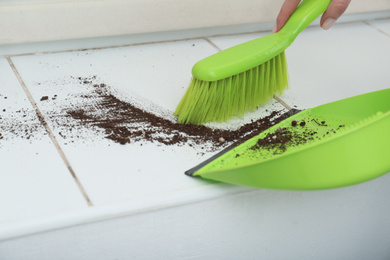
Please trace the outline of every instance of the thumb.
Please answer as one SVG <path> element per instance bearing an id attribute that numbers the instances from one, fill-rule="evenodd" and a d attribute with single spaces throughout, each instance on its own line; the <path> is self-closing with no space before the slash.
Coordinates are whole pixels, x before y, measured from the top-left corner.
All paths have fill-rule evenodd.
<path id="1" fill-rule="evenodd" d="M 328 8 L 324 13 L 321 19 L 321 20 L 320 24 L 323 29 L 327 30 L 331 28 L 339 17 L 345 12 L 347 8 L 351 1 L 352 0 L 332 0 Z"/>

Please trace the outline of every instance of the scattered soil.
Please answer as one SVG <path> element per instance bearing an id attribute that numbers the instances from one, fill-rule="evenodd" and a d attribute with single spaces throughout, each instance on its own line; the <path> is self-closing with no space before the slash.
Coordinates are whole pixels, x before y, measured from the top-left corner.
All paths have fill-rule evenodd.
<path id="1" fill-rule="evenodd" d="M 300 145 L 305 144 L 314 140 L 319 140 L 329 135 L 335 134 L 341 128 L 346 125 L 340 125 L 335 129 L 331 129 L 322 135 L 317 132 L 321 128 L 327 126 L 325 120 L 320 123 L 315 119 L 310 120 L 314 122 L 319 126 L 316 132 L 313 127 L 309 128 L 303 119 L 298 125 L 302 126 L 297 128 L 298 120 L 293 120 L 290 127 L 283 128 L 279 128 L 273 133 L 269 133 L 263 138 L 258 140 L 258 142 L 250 150 L 258 150 L 260 149 L 265 151 L 272 152 L 272 155 L 284 153 L 288 148 L 295 147 Z"/>
<path id="2" fill-rule="evenodd" d="M 95 84 L 94 81 L 97 77 L 87 78 L 78 77 L 79 83 L 85 85 L 92 86 L 92 91 L 90 95 L 83 95 L 84 99 L 94 99 L 94 106 L 86 106 L 79 108 L 66 111 L 67 115 L 78 122 L 79 124 L 88 128 L 99 128 L 105 133 L 104 137 L 117 143 L 124 144 L 142 141 L 155 142 L 165 145 L 181 145 L 187 143 L 191 146 L 192 144 L 201 145 L 206 143 L 210 143 L 215 147 L 224 146 L 238 141 L 242 142 L 258 134 L 284 119 L 299 111 L 295 110 L 281 115 L 281 111 L 274 111 L 268 116 L 244 125 L 236 130 L 231 130 L 215 129 L 201 125 L 185 124 L 187 125 L 179 124 L 174 121 L 156 115 L 143 109 L 138 107 L 134 104 L 121 100 L 112 94 L 109 87 L 104 83 Z"/>
<path id="3" fill-rule="evenodd" d="M 238 145 L 292 115 L 296 114 L 300 110 L 293 109 L 286 113 L 275 111 L 268 116 L 248 123 L 235 130 L 218 129 L 201 125 L 185 124 L 187 125 L 178 124 L 170 112 L 166 117 L 153 112 L 149 109 L 144 108 L 137 103 L 124 100 L 109 86 L 94 77 L 71 77 L 74 83 L 79 84 L 82 91 L 77 94 L 72 93 L 67 97 L 58 97 L 54 93 L 43 95 L 40 100 L 44 101 L 41 108 L 47 118 L 53 122 L 51 126 L 62 138 L 72 142 L 76 139 L 85 137 L 90 139 L 90 135 L 84 133 L 92 133 L 97 138 L 101 137 L 123 145 L 138 142 L 141 146 L 146 142 L 156 143 L 160 145 L 188 145 L 207 150 L 214 150 L 234 144 Z M 7 139 L 10 133 L 15 136 L 29 139 L 42 128 L 36 117 L 35 111 L 21 110 L 20 111 L 4 113 L 2 119 L 0 113 L 0 139 Z M 60 83 L 62 87 L 66 87 L 66 82 Z M 51 102 L 55 102 L 54 106 Z"/>
<path id="4" fill-rule="evenodd" d="M 41 136 L 45 133 L 44 128 L 40 124 L 36 117 L 35 111 L 31 109 L 21 109 L 16 111 L 8 112 L 4 108 L 0 114 L 0 142 L 9 139 L 20 138 L 29 140 L 34 137 Z"/>
<path id="5" fill-rule="evenodd" d="M 309 141 L 314 140 L 313 134 L 314 135 L 318 132 L 312 131 L 306 131 L 298 133 L 299 132 L 292 131 L 288 128 L 278 128 L 274 133 L 270 133 L 266 135 L 263 139 L 259 139 L 257 143 L 250 149 L 255 150 L 260 149 L 273 150 L 275 154 L 280 154 L 286 151 L 288 147 L 297 146 L 301 144 L 307 143 Z"/>

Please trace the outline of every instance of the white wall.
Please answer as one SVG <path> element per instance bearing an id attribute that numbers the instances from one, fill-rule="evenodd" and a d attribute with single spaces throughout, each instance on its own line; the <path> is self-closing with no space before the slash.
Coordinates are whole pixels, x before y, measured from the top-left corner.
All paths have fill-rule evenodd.
<path id="1" fill-rule="evenodd" d="M 31 0 L 27 1 L 19 0 L 15 1 L 7 0 L 0 2 L 0 44 L 6 44 L 30 42 L 119 35 L 197 28 L 253 23 L 275 20 L 283 0 L 152 0 L 59 0 Z M 372 12 L 377 11 L 390 10 L 390 0 L 353 0 L 347 13 Z"/>

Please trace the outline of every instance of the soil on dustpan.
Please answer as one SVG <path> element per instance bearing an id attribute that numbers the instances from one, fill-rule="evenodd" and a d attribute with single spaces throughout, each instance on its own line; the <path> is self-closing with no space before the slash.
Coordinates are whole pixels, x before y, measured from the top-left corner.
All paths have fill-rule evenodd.
<path id="1" fill-rule="evenodd" d="M 322 134 L 318 133 L 313 126 L 307 127 L 308 123 L 304 120 L 301 120 L 299 123 L 296 119 L 291 122 L 291 126 L 287 127 L 279 128 L 275 131 L 267 134 L 264 138 L 260 138 L 255 145 L 251 147 L 251 150 L 257 151 L 258 150 L 267 151 L 272 153 L 272 155 L 282 154 L 283 153 L 290 148 L 299 146 L 315 140 L 320 140 L 325 137 L 336 133 L 345 126 L 344 124 L 338 125 L 338 128 L 333 128 L 328 130 Z M 310 122 L 318 127 L 328 127 L 325 121 L 317 122 L 319 121 L 311 117 Z"/>
<path id="2" fill-rule="evenodd" d="M 255 145 L 250 149 L 254 150 L 261 149 L 271 150 L 275 150 L 274 154 L 279 154 L 285 152 L 289 146 L 297 146 L 308 142 L 309 141 L 314 140 L 314 136 L 315 132 L 308 131 L 308 132 L 299 133 L 292 131 L 288 128 L 279 128 L 273 133 L 269 133 L 263 138 L 259 139 Z"/>

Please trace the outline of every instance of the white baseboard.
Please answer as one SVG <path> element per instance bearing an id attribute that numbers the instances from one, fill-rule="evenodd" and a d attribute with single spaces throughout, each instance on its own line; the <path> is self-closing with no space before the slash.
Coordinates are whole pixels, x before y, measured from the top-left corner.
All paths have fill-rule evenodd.
<path id="1" fill-rule="evenodd" d="M 283 0 L 152 0 L 86 0 L 82 1 L 70 0 L 66 1 L 60 0 L 44 1 L 40 0 L 18 1 L 7 0 L 0 3 L 0 44 L 7 44 L 70 39 L 120 35 L 200 28 L 267 22 L 275 20 Z M 371 12 L 390 10 L 390 0 L 353 0 L 347 13 Z"/>

